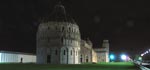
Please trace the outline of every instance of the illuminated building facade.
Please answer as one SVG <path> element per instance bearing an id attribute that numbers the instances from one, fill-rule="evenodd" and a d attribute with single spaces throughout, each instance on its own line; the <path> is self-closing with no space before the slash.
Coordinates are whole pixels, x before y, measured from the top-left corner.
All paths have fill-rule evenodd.
<path id="1" fill-rule="evenodd" d="M 57 5 L 56 5 L 54 10 L 51 16 L 48 16 L 48 18 L 44 19 L 43 20 L 39 26 L 37 34 L 37 45 L 36 49 L 37 53 L 37 63 L 42 64 L 48 63 L 53 64 L 79 64 L 80 48 L 80 41 L 81 41 L 80 37 L 80 33 L 78 25 L 76 23 L 71 17 L 67 16 L 64 6 L 60 4 L 59 4 Z"/>
<path id="2" fill-rule="evenodd" d="M 0 51 L 0 63 L 36 63 L 36 55 L 27 53 L 16 52 L 6 51 Z"/>

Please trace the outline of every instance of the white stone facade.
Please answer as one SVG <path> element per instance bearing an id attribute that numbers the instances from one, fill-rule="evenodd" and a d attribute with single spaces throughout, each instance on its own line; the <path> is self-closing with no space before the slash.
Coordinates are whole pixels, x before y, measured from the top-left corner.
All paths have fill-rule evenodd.
<path id="1" fill-rule="evenodd" d="M 52 22 L 50 21 L 46 23 L 41 23 L 39 26 L 37 34 L 37 63 L 43 63 L 41 64 L 45 63 L 58 64 L 77 64 L 79 63 L 80 41 L 80 33 L 78 25 L 74 23 L 73 25 L 73 23 L 65 22 Z"/>
<path id="2" fill-rule="evenodd" d="M 37 49 L 36 47 L 37 55 L 37 63 L 42 64 L 48 64 L 46 63 L 55 64 L 77 64 L 79 63 L 80 47 L 80 33 L 78 25 L 74 22 L 74 20 L 69 17 L 67 17 L 64 6 L 60 4 L 56 5 L 54 10 L 51 16 L 43 20 L 45 21 L 41 22 L 38 28 L 37 35 Z"/>

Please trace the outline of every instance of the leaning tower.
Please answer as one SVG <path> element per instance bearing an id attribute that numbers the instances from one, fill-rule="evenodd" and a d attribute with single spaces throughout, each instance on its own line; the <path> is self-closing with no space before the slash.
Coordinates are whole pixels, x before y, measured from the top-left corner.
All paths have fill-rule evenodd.
<path id="1" fill-rule="evenodd" d="M 51 15 L 44 19 L 43 20 L 40 24 L 38 28 L 36 41 L 37 45 L 36 49 L 37 59 L 37 63 L 40 64 L 48 64 L 46 63 L 53 64 L 79 64 L 80 46 L 80 34 L 79 27 L 73 19 L 67 15 L 65 9 L 63 5 L 59 4 L 57 5 L 56 5 Z"/>

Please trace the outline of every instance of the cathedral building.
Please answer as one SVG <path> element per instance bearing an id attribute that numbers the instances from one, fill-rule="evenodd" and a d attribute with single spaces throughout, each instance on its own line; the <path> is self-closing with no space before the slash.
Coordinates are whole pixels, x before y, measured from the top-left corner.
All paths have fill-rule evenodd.
<path id="1" fill-rule="evenodd" d="M 39 25 L 37 33 L 36 43 L 37 43 L 36 51 L 37 63 L 40 64 L 77 64 L 89 62 L 93 62 L 102 61 L 97 59 L 100 57 L 100 58 L 102 57 L 106 59 L 104 61 L 108 62 L 108 59 L 109 47 L 105 42 L 105 46 L 102 48 L 97 49 L 93 49 L 93 47 L 92 43 L 89 39 L 87 40 L 81 40 L 80 32 L 79 27 L 74 20 L 69 16 L 68 15 L 65 10 L 64 6 L 60 4 L 59 4 L 55 6 L 54 10 L 51 15 L 44 19 L 43 20 Z M 104 57 L 100 55 L 101 53 L 101 51 L 99 52 L 98 50 L 102 50 L 106 52 L 103 52 Z M 106 42 L 108 43 L 108 39 Z"/>

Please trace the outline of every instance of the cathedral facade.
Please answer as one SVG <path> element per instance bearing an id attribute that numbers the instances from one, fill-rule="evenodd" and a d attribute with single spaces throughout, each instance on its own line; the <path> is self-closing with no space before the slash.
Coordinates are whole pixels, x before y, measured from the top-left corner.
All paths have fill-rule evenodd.
<path id="1" fill-rule="evenodd" d="M 36 43 L 37 43 L 36 51 L 37 63 L 40 64 L 48 64 L 46 63 L 53 64 L 78 64 L 86 62 L 97 62 L 97 51 L 96 53 L 92 46 L 92 42 L 88 40 L 89 41 L 81 40 L 79 27 L 73 19 L 67 15 L 65 9 L 63 5 L 59 4 L 57 5 L 56 5 L 54 10 L 50 16 L 47 17 L 49 18 L 43 19 L 43 20 L 39 25 L 37 33 Z"/>

